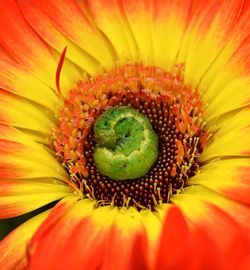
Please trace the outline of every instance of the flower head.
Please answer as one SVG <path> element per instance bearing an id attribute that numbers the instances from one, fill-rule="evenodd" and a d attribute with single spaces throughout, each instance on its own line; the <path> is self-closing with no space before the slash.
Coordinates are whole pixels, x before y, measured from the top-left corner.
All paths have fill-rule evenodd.
<path id="1" fill-rule="evenodd" d="M 24 269 L 28 264 L 30 269 L 50 269 L 54 266 L 64 269 L 162 269 L 181 266 L 187 258 L 192 257 L 190 269 L 203 269 L 211 258 L 219 270 L 226 254 L 231 254 L 231 243 L 248 243 L 250 214 L 249 207 L 249 61 L 249 1 L 204 1 L 188 0 L 182 1 L 62 0 L 3 0 L 0 4 L 0 137 L 0 218 L 17 216 L 53 202 L 55 206 L 28 221 L 1 242 L 0 247 L 0 265 L 9 269 Z M 243 255 L 242 267 L 246 267 L 249 263 Z M 195 250 L 202 248 L 198 255 L 193 254 Z M 7 265 L 6 258 L 13 258 Z M 17 248 L 23 250 L 16 255 Z M 174 233 L 180 230 L 180 237 Z"/>

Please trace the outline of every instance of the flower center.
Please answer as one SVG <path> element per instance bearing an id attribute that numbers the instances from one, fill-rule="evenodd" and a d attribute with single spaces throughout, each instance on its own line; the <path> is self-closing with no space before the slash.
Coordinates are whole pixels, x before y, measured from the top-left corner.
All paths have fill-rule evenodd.
<path id="1" fill-rule="evenodd" d="M 199 92 L 186 85 L 182 75 L 183 69 L 182 65 L 177 66 L 173 72 L 169 73 L 159 68 L 153 67 L 144 67 L 140 65 L 127 65 L 123 67 L 114 69 L 100 77 L 87 79 L 78 83 L 77 87 L 71 90 L 69 96 L 64 102 L 64 106 L 58 115 L 59 123 L 58 127 L 52 130 L 52 145 L 57 155 L 58 159 L 69 173 L 72 184 L 78 187 L 86 197 L 95 200 L 98 206 L 111 205 L 120 207 L 125 206 L 132 206 L 138 209 L 148 208 L 153 210 L 162 203 L 168 203 L 172 195 L 183 189 L 187 184 L 188 179 L 196 173 L 199 167 L 198 158 L 211 135 L 205 129 L 205 123 L 202 118 L 203 108 Z"/>

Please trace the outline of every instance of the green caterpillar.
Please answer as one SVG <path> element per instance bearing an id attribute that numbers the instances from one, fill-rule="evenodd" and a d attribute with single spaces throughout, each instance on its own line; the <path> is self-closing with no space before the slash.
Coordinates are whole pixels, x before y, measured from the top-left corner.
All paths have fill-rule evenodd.
<path id="1" fill-rule="evenodd" d="M 94 132 L 97 145 L 94 152 L 94 159 L 97 169 L 101 174 L 105 175 L 114 180 L 122 180 L 133 179 L 141 177 L 147 173 L 158 157 L 158 137 L 152 128 L 151 124 L 147 118 L 132 108 L 127 106 L 116 106 L 118 107 L 113 107 L 104 112 L 97 120 L 94 126 Z"/>

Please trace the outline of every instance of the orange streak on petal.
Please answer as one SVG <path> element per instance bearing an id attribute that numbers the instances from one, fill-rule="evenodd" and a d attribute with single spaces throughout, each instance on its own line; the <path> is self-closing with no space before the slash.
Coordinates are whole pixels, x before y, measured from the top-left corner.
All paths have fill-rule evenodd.
<path id="1" fill-rule="evenodd" d="M 220 192 L 221 192 L 228 197 L 240 202 L 250 205 L 250 199 L 249 195 L 250 191 L 249 181 L 250 177 L 250 163 L 249 166 L 241 167 L 236 168 L 236 172 L 233 172 L 234 176 L 234 179 L 230 180 L 236 183 L 233 187 L 221 187 Z"/>
<path id="2" fill-rule="evenodd" d="M 0 20 L 0 43 L 11 56 L 18 62 L 30 68 L 33 68 L 32 64 L 32 60 L 38 63 L 44 60 L 44 56 L 50 58 L 51 54 L 48 49 L 38 36 L 36 35 L 22 16 L 17 7 L 15 1 L 2 0 L 0 3 L 0 11 L 1 15 Z M 40 55 L 44 55 L 43 59 L 41 59 Z M 12 23 L 14 17 L 15 19 L 15 23 Z"/>
<path id="3" fill-rule="evenodd" d="M 60 76 L 61 72 L 64 62 L 66 54 L 67 48 L 68 47 L 65 47 L 60 57 L 60 58 L 56 72 L 56 84 L 59 96 L 60 94 L 61 96 L 60 80 Z"/>
<path id="4" fill-rule="evenodd" d="M 109 65 L 113 62 L 112 57 L 110 53 L 110 48 L 104 40 L 102 35 L 98 32 L 85 15 L 75 1 L 71 0 L 67 0 L 61 1 L 58 0 L 54 1 L 50 0 L 44 1 L 34 0 L 30 0 L 31 3 L 38 8 L 40 12 L 44 13 L 55 27 L 68 38 L 70 39 L 85 51 L 105 66 Z"/>

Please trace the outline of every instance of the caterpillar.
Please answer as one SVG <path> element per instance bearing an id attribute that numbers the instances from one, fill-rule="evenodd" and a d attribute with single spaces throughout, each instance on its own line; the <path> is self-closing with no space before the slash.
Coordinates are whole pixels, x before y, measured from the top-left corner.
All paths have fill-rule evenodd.
<path id="1" fill-rule="evenodd" d="M 94 125 L 94 132 L 96 144 L 94 152 L 94 160 L 98 171 L 102 174 L 114 180 L 120 181 L 125 180 L 138 178 L 144 176 L 150 169 L 158 157 L 158 137 L 153 129 L 149 119 L 134 109 L 128 106 L 117 106 L 115 107 L 111 107 L 98 117 Z"/>

